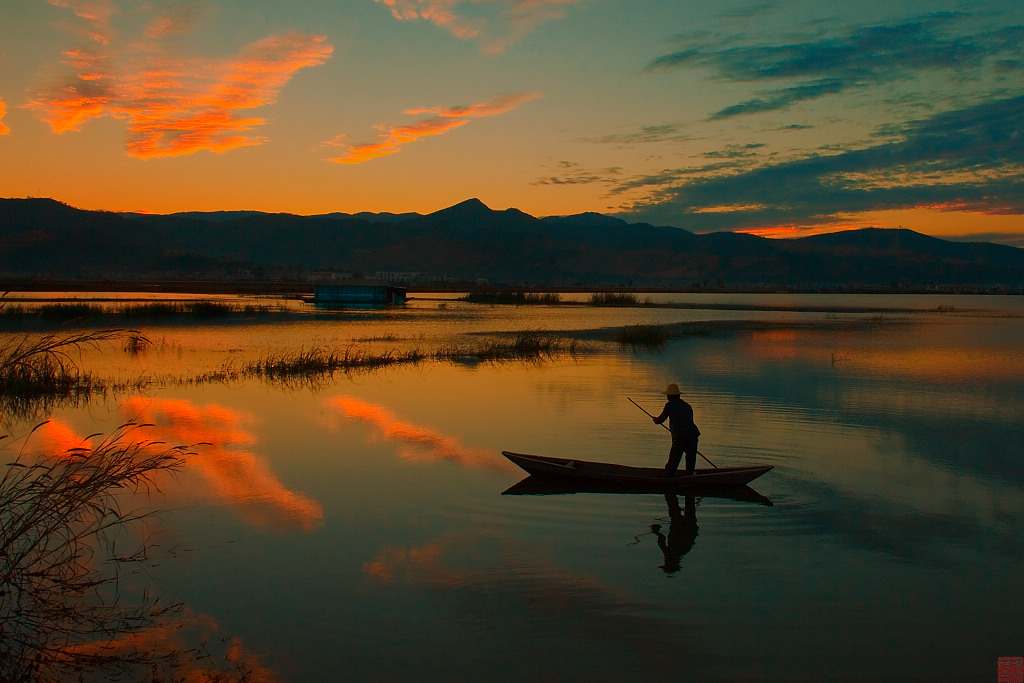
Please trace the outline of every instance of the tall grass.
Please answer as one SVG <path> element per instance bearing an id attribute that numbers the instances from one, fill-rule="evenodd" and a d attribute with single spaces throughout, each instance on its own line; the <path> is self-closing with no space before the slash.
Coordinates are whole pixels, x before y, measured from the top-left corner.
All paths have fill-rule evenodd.
<path id="1" fill-rule="evenodd" d="M 632 307 L 642 305 L 639 299 L 634 293 L 622 292 L 595 292 L 590 297 L 589 304 L 593 306 L 611 306 Z"/>
<path id="2" fill-rule="evenodd" d="M 272 353 L 260 359 L 248 363 L 243 366 L 243 374 L 247 376 L 279 381 L 294 378 L 321 375 L 330 375 L 337 372 L 359 369 L 371 369 L 418 362 L 427 356 L 422 352 L 417 350 L 401 352 L 390 350 L 375 355 L 357 347 L 348 347 L 344 349 L 331 349 L 317 346 L 291 353 L 283 352 Z"/>
<path id="3" fill-rule="evenodd" d="M 119 328 L 109 328 L 100 330 L 60 335 L 22 336 L 12 338 L 0 345 L 0 393 L 8 395 L 36 395 L 61 394 L 83 386 L 88 387 L 94 380 L 80 368 L 79 364 L 72 354 L 79 354 L 86 347 L 98 348 L 102 344 L 140 335 L 132 331 Z"/>
<path id="4" fill-rule="evenodd" d="M 460 299 L 472 303 L 516 305 L 553 305 L 561 302 L 559 293 L 537 292 L 527 292 L 523 290 L 483 290 L 485 291 L 471 292 Z"/>
<path id="5" fill-rule="evenodd" d="M 577 339 L 569 339 L 540 331 L 521 331 L 506 339 L 496 339 L 473 345 L 454 345 L 441 347 L 431 355 L 435 360 L 452 361 L 478 360 L 483 361 L 514 360 L 534 360 L 561 355 L 575 356 L 583 350 Z"/>
<path id="6" fill-rule="evenodd" d="M 564 355 L 576 356 L 586 350 L 579 341 L 540 331 L 523 331 L 506 338 L 486 340 L 475 343 L 444 345 L 433 350 L 411 349 L 402 351 L 393 349 L 380 352 L 372 352 L 364 348 L 353 346 L 339 349 L 320 346 L 289 352 L 272 352 L 258 359 L 243 363 L 228 362 L 220 368 L 182 381 L 187 384 L 225 383 L 253 379 L 259 379 L 281 385 L 319 387 L 336 374 L 380 369 L 429 361 L 446 362 L 487 362 L 537 360 Z"/>
<path id="7" fill-rule="evenodd" d="M 149 513 L 123 507 L 127 496 L 153 491 L 155 473 L 180 468 L 189 452 L 183 447 L 173 447 L 134 438 L 139 425 L 125 425 L 99 444 L 32 459 L 20 453 L 7 463 L 0 475 L 0 681 L 68 680 L 93 667 L 129 667 L 152 658 L 148 652 L 118 650 L 115 654 L 93 646 L 141 631 L 178 608 L 146 593 L 137 600 L 121 601 L 118 581 L 146 567 L 149 552 L 145 540 L 132 542 L 134 525 Z"/>
<path id="8" fill-rule="evenodd" d="M 25 335 L 10 338 L 0 346 L 0 422 L 13 418 L 31 418 L 45 408 L 56 404 L 75 405 L 114 388 L 111 382 L 95 377 L 80 366 L 81 352 L 86 348 L 98 348 L 120 340 L 126 345 L 125 349 L 144 346 L 148 341 L 136 332 L 119 327 L 76 333 L 37 336 Z M 144 381 L 140 380 L 134 383 L 125 383 L 124 387 L 141 387 Z"/>
<path id="9" fill-rule="evenodd" d="M 285 306 L 244 303 L 198 300 L 186 301 L 124 303 L 105 306 L 94 303 L 77 302 L 40 304 L 33 306 L 9 303 L 0 309 L 0 321 L 13 323 L 37 321 L 50 322 L 96 321 L 147 320 L 159 320 L 178 317 L 190 317 L 204 320 L 226 318 L 233 316 L 258 316 L 279 314 L 289 312 Z"/>

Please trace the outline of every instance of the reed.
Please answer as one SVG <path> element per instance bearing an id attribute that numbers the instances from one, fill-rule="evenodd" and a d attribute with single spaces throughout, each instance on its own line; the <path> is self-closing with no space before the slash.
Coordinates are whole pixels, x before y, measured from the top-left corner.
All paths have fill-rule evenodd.
<path id="1" fill-rule="evenodd" d="M 141 350 L 149 341 L 137 332 L 120 328 L 108 328 L 86 332 L 37 336 L 25 335 L 9 339 L 0 346 L 0 421 L 35 418 L 56 406 L 76 406 L 99 394 L 114 390 L 141 389 L 150 382 L 146 378 L 117 382 L 96 377 L 81 368 L 81 353 L 86 347 L 99 348 L 121 339 L 127 352 L 134 345 Z"/>
<path id="2" fill-rule="evenodd" d="M 425 358 L 425 354 L 416 350 L 401 352 L 391 350 L 381 353 L 373 354 L 357 347 L 348 347 L 344 349 L 333 349 L 315 346 L 290 353 L 282 352 L 269 354 L 263 358 L 245 364 L 242 369 L 242 374 L 246 376 L 275 380 L 322 375 L 331 375 L 337 372 L 358 369 L 370 369 L 402 364 L 416 363 Z"/>
<path id="3" fill-rule="evenodd" d="M 561 299 L 559 293 L 537 292 L 527 292 L 523 290 L 483 290 L 485 291 L 472 292 L 461 298 L 460 300 L 472 303 L 512 305 L 552 305 L 561 303 Z"/>
<path id="4" fill-rule="evenodd" d="M 156 490 L 155 474 L 180 468 L 189 454 L 185 447 L 170 447 L 136 437 L 139 425 L 128 424 L 98 444 L 31 459 L 21 453 L 10 459 L 0 474 L 0 681 L 68 680 L 91 668 L 129 667 L 152 657 L 144 651 L 110 653 L 95 645 L 140 632 L 179 608 L 147 593 L 132 600 L 122 600 L 118 580 L 146 568 L 150 550 L 145 540 L 135 542 L 135 524 L 152 513 L 124 506 L 130 497 Z"/>
<path id="5" fill-rule="evenodd" d="M 633 307 L 641 305 L 638 297 L 634 294 L 626 292 L 596 292 L 591 295 L 589 304 L 593 306 L 606 306 Z"/>
<path id="6" fill-rule="evenodd" d="M 471 345 L 456 345 L 444 346 L 436 350 L 432 355 L 435 360 L 460 362 L 468 360 L 487 361 L 514 360 L 529 360 L 555 357 L 559 355 L 575 356 L 584 350 L 578 340 L 540 331 L 520 331 L 508 338 L 491 340 Z"/>
<path id="7" fill-rule="evenodd" d="M 0 345 L 0 395 L 40 395 L 64 393 L 76 387 L 91 386 L 94 381 L 91 376 L 80 369 L 79 362 L 71 355 L 80 352 L 86 347 L 97 348 L 103 344 L 139 335 L 133 331 L 116 327 L 85 332 L 60 335 L 22 336 L 12 338 Z"/>
<path id="8" fill-rule="evenodd" d="M 125 303 L 106 306 L 94 303 L 52 303 L 29 306 L 9 303 L 0 309 L 0 322 L 23 323 L 35 321 L 68 323 L 78 321 L 88 321 L 159 320 L 182 317 L 206 320 L 228 318 L 234 316 L 266 316 L 288 313 L 285 306 L 198 300 L 188 301 Z"/>

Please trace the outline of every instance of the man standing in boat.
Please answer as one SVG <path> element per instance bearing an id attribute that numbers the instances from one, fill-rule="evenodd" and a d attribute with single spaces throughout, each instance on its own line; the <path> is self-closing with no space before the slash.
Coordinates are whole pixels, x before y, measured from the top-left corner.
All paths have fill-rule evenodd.
<path id="1" fill-rule="evenodd" d="M 669 457 L 665 467 L 666 476 L 673 476 L 676 472 L 683 454 L 685 452 L 685 473 L 688 477 L 694 473 L 698 448 L 698 439 L 700 432 L 694 422 L 692 408 L 686 401 L 682 400 L 680 389 L 676 383 L 670 383 L 664 392 L 668 399 L 661 414 L 652 420 L 657 424 L 661 424 L 668 418 L 672 442 Z"/>

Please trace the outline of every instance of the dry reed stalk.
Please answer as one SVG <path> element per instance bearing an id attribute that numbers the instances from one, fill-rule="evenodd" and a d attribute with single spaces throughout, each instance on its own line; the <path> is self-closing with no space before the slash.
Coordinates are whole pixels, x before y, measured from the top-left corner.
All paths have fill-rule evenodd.
<path id="1" fill-rule="evenodd" d="M 189 453 L 188 449 L 134 438 L 139 425 L 128 424 L 98 444 L 31 459 L 20 453 L 6 464 L 0 477 L 0 680 L 61 680 L 62 675 L 96 667 L 129 667 L 151 658 L 149 653 L 117 651 L 115 655 L 89 645 L 108 642 L 149 627 L 179 608 L 147 593 L 135 600 L 122 602 L 120 580 L 147 567 L 149 547 L 145 540 L 132 541 L 134 524 L 152 513 L 121 506 L 133 494 L 148 494 L 156 489 L 154 474 L 179 468 Z M 125 543 L 131 543 L 132 551 L 121 550 Z"/>

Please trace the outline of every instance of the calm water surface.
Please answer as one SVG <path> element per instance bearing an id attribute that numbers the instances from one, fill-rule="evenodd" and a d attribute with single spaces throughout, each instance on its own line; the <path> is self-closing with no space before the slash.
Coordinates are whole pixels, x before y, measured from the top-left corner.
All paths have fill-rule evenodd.
<path id="1" fill-rule="evenodd" d="M 148 372 L 156 381 L 150 390 L 54 411 L 48 424 L 28 437 L 32 423 L 7 420 L 3 430 L 36 449 L 59 447 L 132 420 L 151 422 L 153 438 L 203 446 L 180 475 L 165 483 L 151 531 L 166 559 L 152 573 L 157 589 L 185 603 L 189 617 L 234 640 L 264 680 L 611 680 L 792 681 L 851 680 L 995 680 L 998 657 L 1024 655 L 1020 578 L 1024 540 L 1024 307 L 1020 298 L 785 295 L 673 295 L 651 298 L 719 308 L 489 307 L 423 297 L 403 309 L 274 322 L 146 327 L 155 348 L 137 357 L 112 349 L 83 356 L 88 366 L 116 377 Z M 354 344 L 373 349 L 427 347 L 466 335 L 520 329 L 566 330 L 707 320 L 819 322 L 674 340 L 658 351 L 595 345 L 589 354 L 532 364 L 423 364 L 288 388 L 252 381 L 184 387 L 168 380 L 279 350 Z M 661 465 L 668 451 L 668 436 L 626 399 L 659 411 L 667 382 L 679 382 L 702 430 L 701 451 L 719 465 L 770 464 L 775 469 L 751 485 L 767 502 L 649 494 L 501 495 L 525 475 L 499 455 L 503 449 L 640 465 Z"/>

